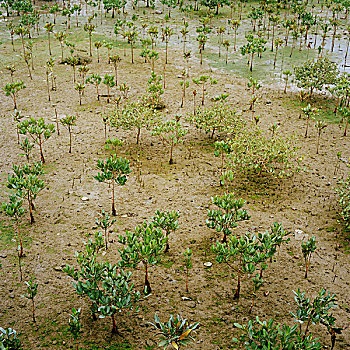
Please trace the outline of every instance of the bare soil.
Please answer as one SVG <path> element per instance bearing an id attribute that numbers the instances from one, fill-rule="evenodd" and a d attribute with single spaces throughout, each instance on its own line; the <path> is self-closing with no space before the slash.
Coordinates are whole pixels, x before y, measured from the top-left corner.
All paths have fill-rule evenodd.
<path id="1" fill-rule="evenodd" d="M 245 199 L 251 220 L 238 226 L 237 233 L 265 231 L 277 220 L 291 233 L 289 243 L 284 245 L 265 273 L 265 283 L 257 298 L 253 313 L 249 315 L 251 284 L 243 281 L 242 297 L 238 302 L 233 300 L 234 281 L 228 268 L 216 263 L 209 247 L 222 237 L 206 227 L 205 220 L 211 197 L 224 191 L 219 185 L 219 159 L 214 157 L 212 142 L 207 135 L 186 124 L 189 131 L 184 143 L 175 149 L 175 164 L 168 165 L 169 153 L 157 138 L 142 130 L 140 148 L 136 144 L 136 132 L 110 129 L 107 136 L 121 138 L 126 144 L 116 152 L 131 161 L 132 174 L 124 187 L 118 188 L 116 203 L 118 215 L 111 236 L 113 242 L 103 258 L 115 264 L 118 260 L 116 236 L 152 217 L 157 209 L 179 210 L 181 214 L 179 230 L 170 236 L 170 252 L 164 256 L 162 264 L 151 269 L 150 277 L 153 293 L 142 302 L 139 313 L 118 316 L 119 335 L 111 336 L 111 323 L 109 319 L 92 320 L 87 300 L 78 297 L 72 286 L 72 280 L 60 270 L 65 264 L 76 265 L 74 253 L 83 249 L 83 243 L 96 230 L 95 221 L 100 209 L 111 211 L 111 192 L 107 185 L 99 183 L 93 178 L 97 173 L 97 160 L 106 158 L 110 153 L 104 149 L 104 128 L 101 115 L 113 108 L 113 103 L 107 104 L 105 97 L 97 101 L 95 87 L 87 85 L 81 107 L 78 94 L 74 89 L 71 66 L 57 64 L 54 69 L 57 76 L 57 91 L 51 91 L 53 101 L 48 102 L 44 64 L 47 57 L 38 53 L 32 82 L 28 77 L 27 68 L 21 60 L 16 63 L 15 79 L 23 79 L 28 87 L 19 93 L 18 107 L 25 116 L 42 117 L 54 123 L 56 106 L 59 116 L 73 114 L 78 116 L 77 126 L 73 127 L 73 154 L 68 154 L 68 132 L 63 128 L 44 144 L 46 161 L 44 178 L 47 185 L 37 198 L 34 224 L 30 225 L 26 214 L 21 226 L 25 236 L 24 281 L 35 278 L 39 285 L 36 301 L 36 325 L 31 321 L 31 304 L 21 296 L 25 291 L 24 283 L 20 282 L 14 237 L 14 226 L 4 214 L 0 214 L 1 243 L 0 252 L 2 267 L 0 271 L 0 326 L 10 326 L 21 333 L 25 349 L 63 349 L 74 345 L 66 330 L 71 307 L 82 307 L 83 334 L 80 342 L 83 349 L 90 349 L 94 344 L 106 350 L 109 343 L 115 349 L 152 349 L 156 342 L 154 330 L 148 323 L 154 320 L 155 311 L 164 322 L 171 313 L 180 314 L 193 322 L 199 321 L 201 326 L 190 349 L 210 350 L 235 348 L 231 339 L 237 332 L 232 323 L 244 323 L 252 317 L 263 319 L 275 318 L 280 322 L 294 324 L 290 313 L 296 309 L 292 290 L 303 289 L 312 298 L 323 288 L 337 295 L 339 307 L 333 310 L 338 325 L 345 328 L 337 340 L 335 349 L 350 349 L 349 323 L 350 301 L 349 241 L 340 224 L 335 190 L 338 178 L 346 175 L 348 170 L 343 164 L 335 175 L 338 151 L 346 158 L 350 156 L 350 143 L 336 124 L 329 124 L 321 138 L 320 153 L 316 156 L 316 129 L 311 125 L 309 138 L 303 138 L 306 121 L 299 118 L 299 111 L 285 101 L 297 99 L 295 93 L 285 93 L 271 86 L 263 86 L 256 109 L 261 118 L 260 126 L 266 130 L 271 123 L 279 123 L 281 135 L 296 134 L 306 170 L 290 179 L 246 178 L 238 176 L 232 189 L 237 196 Z M 216 77 L 218 84 L 207 89 L 206 106 L 211 104 L 210 97 L 224 92 L 230 94 L 229 102 L 248 122 L 251 118 L 248 109 L 251 92 L 247 88 L 247 81 L 220 71 L 213 71 L 206 62 L 201 67 L 196 57 L 191 60 L 191 78 L 205 73 Z M 1 112 L 0 135 L 0 202 L 7 201 L 6 181 L 13 164 L 23 164 L 26 158 L 21 156 L 11 115 L 13 108 L 11 99 L 2 94 L 0 101 Z M 181 94 L 178 76 L 184 66 L 181 49 L 170 49 L 169 63 L 166 67 L 165 114 L 169 118 L 177 114 L 193 113 L 192 86 L 188 91 L 184 108 L 180 108 Z M 116 48 L 122 59 L 119 81 L 131 86 L 129 100 L 135 100 L 144 93 L 150 69 L 136 51 L 134 64 L 130 64 L 130 52 L 124 57 L 122 48 Z M 304 266 L 300 246 L 302 237 L 294 234 L 297 228 L 309 236 L 316 235 L 317 250 L 312 259 L 308 279 L 304 279 Z M 190 272 L 189 293 L 185 293 L 185 276 L 182 265 L 182 253 L 188 246 L 193 252 L 193 268 Z M 104 51 L 99 65 L 94 51 L 90 72 L 115 74 L 112 65 L 108 65 Z M 323 326 L 313 326 L 312 332 L 330 347 L 330 338 Z M 142 290 L 143 271 L 133 271 L 136 289 Z M 2 64 L 0 79 L 1 87 L 9 81 L 8 73 Z M 86 39 L 78 44 L 81 55 L 88 56 Z M 7 56 L 13 55 L 10 42 L 0 45 Z M 47 40 L 37 41 L 37 52 L 46 51 Z M 137 178 L 138 153 L 142 164 L 140 184 Z M 158 64 L 156 72 L 163 75 L 163 66 Z M 37 148 L 33 154 L 34 161 L 40 159 Z M 16 55 L 20 54 L 20 43 L 16 42 Z M 213 262 L 212 268 L 205 267 L 204 262 Z M 159 62 L 163 61 L 165 51 L 161 51 Z"/>

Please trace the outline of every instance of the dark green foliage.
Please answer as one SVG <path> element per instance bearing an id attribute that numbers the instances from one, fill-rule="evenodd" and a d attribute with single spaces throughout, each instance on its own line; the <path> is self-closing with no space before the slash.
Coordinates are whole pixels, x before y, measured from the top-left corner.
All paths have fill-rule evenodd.
<path id="1" fill-rule="evenodd" d="M 145 222 L 138 226 L 132 231 L 126 231 L 126 237 L 119 234 L 119 243 L 124 245 L 124 249 L 118 249 L 121 257 L 119 264 L 120 267 L 127 267 L 136 268 L 141 261 L 144 266 L 145 272 L 145 294 L 151 294 L 151 288 L 148 277 L 148 271 L 150 266 L 158 264 L 160 261 L 166 245 L 167 240 L 163 233 L 161 228 L 156 226 L 153 222 L 149 223 Z"/>

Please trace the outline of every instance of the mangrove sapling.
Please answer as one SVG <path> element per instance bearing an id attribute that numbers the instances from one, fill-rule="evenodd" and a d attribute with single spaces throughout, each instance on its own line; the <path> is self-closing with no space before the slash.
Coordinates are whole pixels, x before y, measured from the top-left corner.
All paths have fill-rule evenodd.
<path id="1" fill-rule="evenodd" d="M 51 42 L 50 33 L 53 33 L 54 24 L 49 22 L 50 23 L 46 23 L 44 27 L 46 31 L 48 34 L 48 39 L 49 53 L 50 57 L 52 55 L 51 48 Z"/>
<path id="2" fill-rule="evenodd" d="M 32 279 L 25 283 L 27 287 L 26 289 L 26 293 L 21 297 L 26 298 L 32 301 L 32 312 L 33 322 L 36 323 L 35 314 L 35 304 L 34 300 L 37 294 L 38 284 Z"/>
<path id="3" fill-rule="evenodd" d="M 113 155 L 105 160 L 98 160 L 97 166 L 100 171 L 97 176 L 93 177 L 100 182 L 105 182 L 112 185 L 112 215 L 116 217 L 115 202 L 115 184 L 122 186 L 125 184 L 131 171 L 129 165 L 130 162 L 125 158 L 119 157 L 118 159 L 116 155 Z"/>
<path id="4" fill-rule="evenodd" d="M 314 251 L 315 253 L 316 247 L 317 249 L 315 236 L 312 236 L 312 237 L 305 242 L 306 243 L 302 242 L 301 245 L 302 253 L 304 258 L 305 264 L 305 276 L 303 277 L 307 278 L 308 272 L 309 267 L 311 262 L 311 256 Z"/>
<path id="5" fill-rule="evenodd" d="M 161 83 L 163 79 L 164 78 L 160 75 L 156 75 L 152 70 L 150 77 L 147 82 L 146 94 L 143 99 L 144 103 L 153 109 L 160 109 L 164 107 L 164 105 L 161 100 L 161 96 L 164 94 L 164 90 L 162 85 Z"/>
<path id="6" fill-rule="evenodd" d="M 237 222 L 242 221 L 249 220 L 251 216 L 247 213 L 246 209 L 242 209 L 246 202 L 242 199 L 234 199 L 233 193 L 229 193 L 221 196 L 216 196 L 211 198 L 211 203 L 215 205 L 220 209 L 212 210 L 208 209 L 207 215 L 206 224 L 209 228 L 214 229 L 218 232 L 222 232 L 223 234 L 222 242 L 227 244 L 227 237 L 231 234 L 233 229 L 237 226 Z"/>
<path id="7" fill-rule="evenodd" d="M 6 97 L 7 96 L 11 96 L 12 99 L 14 104 L 14 108 L 15 110 L 17 109 L 17 105 L 16 101 L 17 93 L 21 90 L 25 88 L 26 88 L 26 86 L 22 80 L 19 80 L 19 81 L 8 83 L 1 89 L 5 92 Z"/>
<path id="8" fill-rule="evenodd" d="M 203 53 L 205 46 L 206 43 L 208 39 L 208 36 L 203 33 L 199 33 L 196 39 L 197 40 L 199 44 L 200 58 L 200 63 L 202 66 L 203 62 Z"/>
<path id="9" fill-rule="evenodd" d="M 229 40 L 224 40 L 223 43 L 223 45 L 226 51 L 225 62 L 227 66 L 228 63 L 228 53 L 230 45 L 230 44 Z"/>
<path id="10" fill-rule="evenodd" d="M 79 104 L 82 105 L 82 96 L 84 92 L 86 86 L 84 85 L 86 84 L 80 83 L 77 82 L 75 87 L 74 89 L 78 92 L 79 96 Z M 109 100 L 108 101 L 109 103 Z"/>
<path id="11" fill-rule="evenodd" d="M 104 262 L 99 262 L 96 260 L 99 252 L 104 247 L 103 236 L 101 232 L 96 232 L 94 236 L 94 240 L 89 239 L 87 243 L 84 242 L 85 246 L 85 251 L 75 253 L 76 259 L 79 266 L 77 269 L 72 266 L 66 265 L 62 270 L 75 280 L 74 281 L 73 286 L 79 296 L 88 296 L 90 300 L 90 310 L 95 321 L 97 312 L 100 304 L 99 300 L 101 293 L 100 287 L 103 280 L 103 274 L 108 263 Z"/>
<path id="12" fill-rule="evenodd" d="M 25 153 L 21 153 L 20 155 L 25 155 L 26 157 L 27 162 L 31 161 L 30 160 L 30 155 L 35 144 L 30 142 L 28 138 L 26 137 L 24 140 L 19 142 L 20 149 Z"/>
<path id="13" fill-rule="evenodd" d="M 73 306 L 72 310 L 72 314 L 68 314 L 70 316 L 68 325 L 67 330 L 72 336 L 74 340 L 76 343 L 76 349 L 79 350 L 79 344 L 78 339 L 80 336 L 82 326 L 80 320 L 80 316 L 81 308 L 77 309 L 76 310 Z"/>
<path id="14" fill-rule="evenodd" d="M 36 198 L 39 193 L 45 186 L 45 182 L 38 177 L 43 174 L 42 163 L 38 162 L 32 165 L 28 164 L 24 164 L 22 168 L 13 164 L 13 170 L 14 174 L 8 176 L 8 180 L 7 187 L 16 191 L 16 196 L 19 198 L 25 198 L 28 202 L 29 211 L 30 215 L 30 223 L 33 224 L 34 222 L 33 209 L 34 211 L 34 202 Z"/>
<path id="15" fill-rule="evenodd" d="M 122 147 L 124 144 L 124 142 L 116 137 L 117 138 L 111 139 L 106 139 L 105 142 L 105 148 L 106 150 L 110 150 L 111 154 L 112 155 L 116 154 L 117 149 L 118 147 Z"/>
<path id="16" fill-rule="evenodd" d="M 252 34 L 248 34 L 247 36 L 246 34 L 247 43 L 241 47 L 241 53 L 244 57 L 247 53 L 249 55 L 249 59 L 248 64 L 248 66 L 250 61 L 250 70 L 252 73 L 253 67 L 253 61 L 255 54 L 262 55 L 260 54 L 266 50 L 266 49 L 265 45 L 267 41 L 263 38 L 258 37 L 254 37 Z"/>
<path id="17" fill-rule="evenodd" d="M 299 349 L 318 350 L 322 349 L 322 344 L 315 339 L 311 335 L 303 339 L 304 334 L 298 329 L 298 325 L 296 324 L 292 327 L 285 324 L 274 323 L 275 319 L 271 319 L 268 321 L 260 321 L 258 316 L 255 318 L 248 321 L 247 325 L 241 325 L 234 322 L 234 326 L 240 330 L 239 339 L 235 338 L 232 339 L 234 343 L 240 343 L 240 346 L 237 344 L 237 348 L 258 349 L 261 347 L 265 349 Z"/>
<path id="18" fill-rule="evenodd" d="M 221 141 L 216 141 L 214 145 L 215 147 L 214 155 L 221 158 L 220 172 L 220 180 L 223 174 L 224 166 L 224 162 L 225 154 L 229 154 L 231 151 L 231 149 L 229 145 L 223 140 Z M 224 184 L 220 181 L 220 185 L 222 186 Z"/>
<path id="19" fill-rule="evenodd" d="M 107 88 L 107 103 L 111 102 L 110 101 L 110 88 L 114 87 L 115 85 L 114 77 L 113 75 L 105 74 L 103 81 L 103 84 L 105 84 Z"/>
<path id="20" fill-rule="evenodd" d="M 185 27 L 181 28 L 180 32 L 182 36 L 183 46 L 183 53 L 187 52 L 186 51 L 186 44 L 187 40 L 186 38 L 189 33 L 188 27 L 189 27 L 188 21 L 187 23 L 185 20 L 184 25 L 184 26 Z"/>
<path id="21" fill-rule="evenodd" d="M 157 336 L 159 340 L 159 347 L 164 347 L 164 350 L 171 346 L 178 350 L 182 348 L 195 341 L 195 340 L 192 336 L 192 332 L 199 328 L 199 323 L 189 324 L 187 320 L 182 318 L 182 316 L 178 315 L 174 318 L 172 314 L 170 317 L 168 322 L 161 323 L 159 318 L 157 314 L 155 314 L 155 322 L 150 324 L 157 329 Z"/>
<path id="22" fill-rule="evenodd" d="M 67 33 L 62 32 L 58 32 L 54 34 L 56 35 L 55 36 L 58 41 L 59 41 L 61 48 L 61 62 L 63 62 L 64 58 L 64 50 L 63 45 L 67 35 L 65 34 Z"/>
<path id="23" fill-rule="evenodd" d="M 85 78 L 90 69 L 86 64 L 81 65 L 78 69 L 79 75 L 81 78 L 81 83 L 83 83 L 84 85 L 85 81 L 86 83 Z"/>
<path id="24" fill-rule="evenodd" d="M 20 228 L 20 221 L 21 217 L 24 213 L 24 209 L 22 208 L 23 202 L 23 200 L 16 195 L 14 194 L 13 194 L 9 196 L 9 201 L 7 204 L 6 202 L 2 203 L 2 210 L 5 214 L 13 219 L 16 225 L 17 233 L 17 239 L 18 253 L 19 259 L 24 255 L 23 251 L 23 247 Z"/>
<path id="25" fill-rule="evenodd" d="M 90 56 L 91 58 L 92 56 L 92 34 L 95 30 L 95 25 L 90 23 L 85 23 L 84 27 L 84 31 L 88 33 L 89 39 Z"/>
<path id="26" fill-rule="evenodd" d="M 309 105 L 308 103 L 307 107 L 301 109 L 302 111 L 305 115 L 307 119 L 307 122 L 305 134 L 305 138 L 307 138 L 309 122 L 310 119 L 314 117 L 314 116 L 318 114 L 319 110 L 315 107 L 311 107 L 310 103 Z"/>
<path id="27" fill-rule="evenodd" d="M 54 74 L 53 69 L 55 61 L 55 58 L 51 58 L 46 61 L 46 71 L 47 77 L 51 77 L 51 89 L 52 91 L 56 90 L 56 77 Z"/>
<path id="28" fill-rule="evenodd" d="M 99 50 L 103 45 L 104 44 L 100 41 L 98 41 L 94 43 L 95 49 L 96 47 L 97 55 L 97 61 L 99 64 L 100 60 Z"/>
<path id="29" fill-rule="evenodd" d="M 113 48 L 113 43 L 109 42 L 108 42 L 104 40 L 103 42 L 103 46 L 107 48 L 108 56 L 108 63 L 109 65 L 111 61 L 111 57 L 110 52 Z"/>
<path id="30" fill-rule="evenodd" d="M 7 350 L 23 350 L 22 345 L 20 340 L 15 330 L 10 328 L 5 329 L 1 327 L 0 328 L 0 345 L 3 349 Z"/>
<path id="31" fill-rule="evenodd" d="M 320 153 L 319 152 L 319 142 L 322 131 L 327 127 L 327 124 L 322 120 L 318 120 L 317 122 L 316 120 L 315 126 L 317 130 L 317 141 L 316 154 Z"/>
<path id="32" fill-rule="evenodd" d="M 169 63 L 168 62 L 168 44 L 171 37 L 174 33 L 174 30 L 171 28 L 167 26 L 161 28 L 162 32 L 162 40 L 165 41 L 166 48 L 165 49 L 165 64 Z"/>
<path id="33" fill-rule="evenodd" d="M 108 229 L 117 221 L 113 218 L 114 219 L 110 220 L 111 218 L 109 212 L 105 212 L 103 209 L 101 213 L 98 213 L 101 218 L 102 219 L 97 218 L 96 221 L 96 225 L 102 229 L 103 229 L 104 233 L 105 247 L 107 251 L 108 248 L 108 242 L 110 242 L 109 236 L 109 232 Z"/>
<path id="34" fill-rule="evenodd" d="M 18 111 L 16 108 L 13 114 L 11 114 L 11 116 L 16 124 L 17 141 L 18 144 L 20 144 L 19 131 L 19 124 L 21 120 L 24 117 L 19 109 Z"/>
<path id="35" fill-rule="evenodd" d="M 224 132 L 228 132 L 234 135 L 244 126 L 244 122 L 241 117 L 236 114 L 235 110 L 228 105 L 224 103 L 225 99 L 220 94 L 221 98 L 210 107 L 202 109 L 198 108 L 193 116 L 189 114 L 186 120 L 198 128 L 203 130 L 208 133 L 210 138 L 213 139 L 215 132 L 219 133 Z"/>
<path id="36" fill-rule="evenodd" d="M 41 162 L 45 164 L 45 160 L 43 152 L 43 143 L 49 139 L 55 131 L 55 127 L 54 124 L 46 124 L 43 118 L 36 119 L 32 117 L 27 120 L 25 120 L 19 124 L 19 133 L 24 135 L 29 134 L 35 144 L 39 146 L 41 158 Z"/>
<path id="37" fill-rule="evenodd" d="M 99 317 L 103 318 L 107 316 L 111 317 L 113 326 L 112 331 L 113 335 L 118 333 L 115 317 L 118 315 L 125 309 L 127 309 L 129 315 L 129 310 L 133 310 L 134 306 L 140 298 L 140 294 L 138 291 L 134 291 L 134 285 L 131 281 L 131 271 L 124 271 L 116 266 L 107 263 L 103 273 L 102 290 L 99 301 L 101 305 L 99 306 L 98 310 L 100 314 Z M 135 311 L 138 312 L 138 305 Z"/>
<path id="38" fill-rule="evenodd" d="M 15 65 L 13 64 L 9 65 L 8 66 L 7 64 L 6 69 L 10 72 L 11 82 L 13 82 L 13 77 L 14 73 L 16 70 Z"/>
<path id="39" fill-rule="evenodd" d="M 246 276 L 252 275 L 256 271 L 257 265 L 261 261 L 257 260 L 258 244 L 255 238 L 246 233 L 244 236 L 238 237 L 235 235 L 230 236 L 227 242 L 221 243 L 218 241 L 213 245 L 211 249 L 214 254 L 216 254 L 216 261 L 219 263 L 226 263 L 237 275 L 237 287 L 234 295 L 234 299 L 240 299 L 241 280 Z M 234 273 L 230 274 L 234 279 Z"/>
<path id="40" fill-rule="evenodd" d="M 151 108 L 141 101 L 124 104 L 123 109 L 116 109 L 109 117 L 110 125 L 118 130 L 119 129 L 129 130 L 136 128 L 137 132 L 136 139 L 136 144 L 140 143 L 141 130 L 143 129 L 150 130 L 156 123 L 159 119 L 159 115 L 155 110 Z"/>
<path id="41" fill-rule="evenodd" d="M 325 289 L 322 289 L 313 301 L 306 297 L 305 292 L 301 292 L 299 288 L 297 292 L 293 291 L 295 295 L 294 299 L 297 305 L 297 309 L 295 313 L 290 313 L 295 319 L 295 321 L 299 323 L 300 330 L 302 324 L 306 324 L 305 328 L 303 332 L 302 339 L 305 340 L 308 334 L 311 324 L 316 325 L 320 323 L 327 327 L 327 329 L 331 335 L 331 348 L 333 349 L 336 338 L 336 333 L 341 333 L 341 328 L 336 327 L 334 326 L 336 319 L 332 313 L 328 313 L 330 309 L 339 306 L 336 302 L 336 298 L 335 294 L 326 293 Z"/>
<path id="42" fill-rule="evenodd" d="M 73 72 L 73 83 L 77 82 L 76 81 L 76 66 L 77 66 L 79 62 L 77 57 L 72 55 L 73 56 L 67 57 L 66 61 L 68 65 L 72 66 Z"/>
<path id="43" fill-rule="evenodd" d="M 26 64 L 28 70 L 29 76 L 31 80 L 33 79 L 30 67 L 31 54 L 29 51 L 25 50 L 23 54 L 23 58 Z"/>
<path id="44" fill-rule="evenodd" d="M 174 164 L 173 153 L 174 148 L 179 144 L 183 142 L 183 138 L 189 131 L 184 129 L 180 121 L 180 117 L 178 115 L 175 120 L 161 121 L 154 127 L 152 131 L 152 135 L 158 136 L 162 142 L 163 146 L 170 148 L 170 154 L 169 165 Z"/>
<path id="45" fill-rule="evenodd" d="M 165 248 L 167 239 L 163 234 L 161 227 L 156 227 L 154 223 L 150 222 L 150 223 L 145 222 L 138 226 L 132 231 L 126 231 L 126 236 L 118 235 L 118 242 L 124 245 L 123 249 L 118 249 L 122 260 L 118 263 L 120 267 L 126 267 L 137 268 L 141 261 L 144 267 L 145 275 L 144 291 L 147 296 L 152 291 L 149 280 L 149 269 L 151 266 L 159 263 Z"/>
<path id="46" fill-rule="evenodd" d="M 99 85 L 101 84 L 102 80 L 101 76 L 99 74 L 93 73 L 87 78 L 85 82 L 96 86 L 97 97 L 98 101 L 100 96 L 99 93 Z"/>
<path id="47" fill-rule="evenodd" d="M 134 27 L 128 31 L 125 31 L 124 34 L 127 39 L 127 41 L 130 45 L 131 53 L 131 62 L 133 65 L 134 61 L 134 48 L 138 35 L 137 29 Z"/>
<path id="48" fill-rule="evenodd" d="M 285 80 L 284 93 L 288 92 L 287 91 L 287 86 L 289 78 L 290 75 L 291 77 L 292 73 L 290 70 L 284 70 L 283 73 L 283 77 L 284 75 L 283 79 Z"/>
<path id="49" fill-rule="evenodd" d="M 315 90 L 322 91 L 325 85 L 330 85 L 335 84 L 337 80 L 339 72 L 338 67 L 336 63 L 331 61 L 328 56 L 324 57 L 320 57 L 316 60 L 310 59 L 306 61 L 300 66 L 294 67 L 294 71 L 295 79 L 299 88 L 309 89 L 310 98 Z"/>
<path id="50" fill-rule="evenodd" d="M 158 209 L 155 216 L 152 217 L 152 222 L 155 226 L 160 228 L 164 231 L 166 239 L 166 246 L 164 252 L 165 254 L 169 249 L 169 236 L 171 232 L 175 233 L 175 232 L 179 227 L 178 220 L 180 216 L 180 213 L 173 210 L 171 211 L 168 210 L 163 212 Z"/>
<path id="51" fill-rule="evenodd" d="M 189 292 L 188 283 L 189 270 L 192 268 L 192 253 L 191 249 L 187 248 L 183 254 L 183 259 L 184 267 L 186 271 L 186 290 L 187 294 Z"/>
<path id="52" fill-rule="evenodd" d="M 252 298 L 252 302 L 250 307 L 248 313 L 251 314 L 253 308 L 257 295 L 257 293 L 260 289 L 261 288 L 264 281 L 259 275 L 260 274 L 255 274 L 255 275 L 252 279 L 253 285 Z"/>
<path id="53" fill-rule="evenodd" d="M 110 60 L 113 64 L 115 71 L 115 84 L 117 87 L 118 83 L 118 65 L 121 61 L 121 57 L 118 55 L 113 55 L 115 56 L 110 56 Z"/>
<path id="54" fill-rule="evenodd" d="M 205 84 L 209 81 L 211 85 L 217 84 L 217 80 L 209 76 L 203 75 L 196 79 L 192 79 L 193 83 L 194 83 L 198 86 L 202 85 L 202 100 L 201 104 L 204 105 L 205 93 L 206 89 L 205 88 Z"/>
<path id="55" fill-rule="evenodd" d="M 66 127 L 69 133 L 69 153 L 71 153 L 72 145 L 72 127 L 76 125 L 76 122 L 77 116 L 73 116 L 69 115 L 59 121 L 65 127 Z"/>

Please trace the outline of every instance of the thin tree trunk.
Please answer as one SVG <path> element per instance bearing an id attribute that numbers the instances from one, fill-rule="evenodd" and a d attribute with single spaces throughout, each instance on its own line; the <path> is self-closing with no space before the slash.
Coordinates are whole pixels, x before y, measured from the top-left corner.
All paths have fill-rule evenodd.
<path id="1" fill-rule="evenodd" d="M 115 203 L 115 187 L 114 178 L 112 181 L 112 215 L 115 216 L 116 216 Z"/>

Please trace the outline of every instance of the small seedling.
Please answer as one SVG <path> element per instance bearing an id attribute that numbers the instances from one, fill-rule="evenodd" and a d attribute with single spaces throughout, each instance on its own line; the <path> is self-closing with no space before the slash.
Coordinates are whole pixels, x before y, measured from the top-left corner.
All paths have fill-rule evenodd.
<path id="1" fill-rule="evenodd" d="M 166 247 L 164 252 L 167 252 L 169 249 L 169 238 L 170 232 L 174 232 L 179 228 L 178 221 L 179 216 L 180 218 L 180 213 L 173 211 L 175 210 L 169 211 L 169 210 L 162 212 L 158 210 L 157 209 L 156 216 L 152 217 L 152 221 L 156 227 L 158 227 L 165 231 L 166 243 Z"/>
<path id="2" fill-rule="evenodd" d="M 32 312 L 33 322 L 36 323 L 35 314 L 35 304 L 34 299 L 36 296 L 37 295 L 38 283 L 37 283 L 31 279 L 31 280 L 27 282 L 27 280 L 25 283 L 27 287 L 26 292 L 23 296 L 21 297 L 26 298 L 32 301 Z"/>
<path id="3" fill-rule="evenodd" d="M 184 258 L 183 260 L 185 269 L 186 269 L 186 290 L 187 294 L 189 292 L 188 285 L 188 279 L 189 271 L 192 267 L 192 253 L 191 249 L 187 248 L 183 254 Z"/>
<path id="4" fill-rule="evenodd" d="M 80 320 L 80 316 L 81 308 L 78 309 L 72 308 L 72 314 L 69 315 L 70 317 L 67 329 L 68 331 L 72 336 L 74 340 L 75 342 L 76 340 L 76 349 L 78 350 L 79 348 L 78 338 L 79 338 L 81 331 L 82 326 Z"/>
<path id="5" fill-rule="evenodd" d="M 97 166 L 100 171 L 97 176 L 93 177 L 100 182 L 112 183 L 112 215 L 116 217 L 115 202 L 115 184 L 122 186 L 127 182 L 128 176 L 131 171 L 129 165 L 129 161 L 125 158 L 121 158 L 123 157 L 117 158 L 116 154 L 111 156 L 104 161 L 99 159 Z"/>
<path id="6" fill-rule="evenodd" d="M 69 153 L 73 152 L 72 151 L 72 126 L 75 126 L 76 124 L 75 122 L 77 118 L 77 116 L 73 116 L 69 115 L 64 118 L 60 120 L 61 124 L 65 127 L 66 127 L 69 133 Z"/>
<path id="7" fill-rule="evenodd" d="M 304 243 L 303 241 L 301 244 L 302 254 L 303 254 L 305 262 L 305 278 L 307 278 L 308 271 L 309 265 L 310 267 L 311 257 L 312 253 L 315 252 L 316 248 L 316 241 L 315 236 L 312 236 L 311 238 Z"/>
<path id="8" fill-rule="evenodd" d="M 102 229 L 104 230 L 105 246 L 106 250 L 108 249 L 109 235 L 109 233 L 108 228 L 112 226 L 115 222 L 116 220 L 113 218 L 111 221 L 109 213 L 102 210 L 102 212 L 98 214 L 101 218 L 102 219 L 97 218 L 96 221 L 96 225 Z"/>

